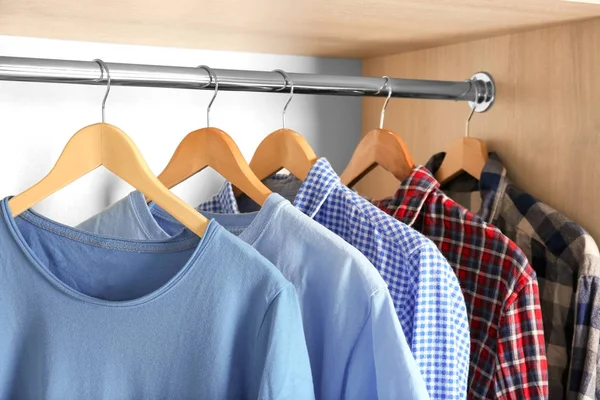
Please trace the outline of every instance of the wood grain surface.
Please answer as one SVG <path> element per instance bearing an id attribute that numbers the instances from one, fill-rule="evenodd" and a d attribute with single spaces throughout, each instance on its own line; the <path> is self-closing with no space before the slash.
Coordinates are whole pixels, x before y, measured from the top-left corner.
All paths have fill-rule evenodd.
<path id="1" fill-rule="evenodd" d="M 0 34 L 89 41 L 225 50 L 326 56 L 359 57 L 382 55 L 452 43 L 569 21 L 600 16 L 600 5 L 579 3 L 558 0 L 361 0 L 218 0 L 125 0 L 0 0 Z"/>
<path id="2" fill-rule="evenodd" d="M 474 115 L 470 126 L 470 136 L 484 139 L 490 151 L 497 151 L 508 170 L 509 176 L 522 188 L 563 213 L 589 230 L 596 239 L 600 239 L 600 19 L 554 27 L 385 57 L 367 59 L 364 64 L 364 75 L 388 75 L 398 77 L 457 80 L 469 78 L 473 73 L 483 70 L 490 72 L 497 82 L 497 97 L 495 105 L 486 113 Z M 386 113 L 385 127 L 401 135 L 416 163 L 424 163 L 432 154 L 447 149 L 453 141 L 462 136 L 469 109 L 465 103 L 441 101 L 393 99 L 389 104 Z M 390 196 L 394 191 L 398 182 L 388 173 L 377 168 L 355 187 L 364 194 L 375 197 Z M 382 99 L 366 98 L 364 102 L 363 133 L 377 127 Z"/>

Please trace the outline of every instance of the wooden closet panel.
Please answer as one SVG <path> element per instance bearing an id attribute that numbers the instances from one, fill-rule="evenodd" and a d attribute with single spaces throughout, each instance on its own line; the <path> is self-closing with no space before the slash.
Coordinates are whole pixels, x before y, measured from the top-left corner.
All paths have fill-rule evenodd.
<path id="1" fill-rule="evenodd" d="M 279 0 L 169 0 L 106 0 L 0 0 L 0 35 L 11 35 L 73 40 L 93 41 L 237 51 L 244 51 L 342 57 L 369 57 L 436 46 L 591 18 L 600 16 L 600 7 L 596 4 L 558 0 L 438 0 L 303 0 L 299 1 Z"/>
<path id="2" fill-rule="evenodd" d="M 387 75 L 396 77 L 453 80 L 466 79 L 482 69 L 492 74 L 498 86 L 496 104 L 486 113 L 473 115 L 470 128 L 471 136 L 484 139 L 490 151 L 497 151 L 508 170 L 509 176 L 523 189 L 560 211 L 586 228 L 596 239 L 600 238 L 600 19 L 582 22 L 390 56 L 368 59 L 364 62 L 363 73 L 370 76 Z M 385 127 L 401 135 L 417 163 L 425 163 L 432 154 L 447 149 L 451 142 L 462 136 L 469 110 L 467 104 L 443 101 L 392 99 L 386 111 Z M 392 194 L 399 183 L 386 172 L 377 168 L 357 185 L 356 189 L 364 195 L 381 198 Z M 363 107 L 363 131 L 367 132 L 378 124 L 382 99 L 366 98 Z"/>

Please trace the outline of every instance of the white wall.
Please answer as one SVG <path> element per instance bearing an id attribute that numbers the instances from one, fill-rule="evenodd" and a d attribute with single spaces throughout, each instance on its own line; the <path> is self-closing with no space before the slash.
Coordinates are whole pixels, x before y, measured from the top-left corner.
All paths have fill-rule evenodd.
<path id="1" fill-rule="evenodd" d="M 8 82 L 0 82 L 0 197 L 19 193 L 44 176 L 51 168 L 70 136 L 83 126 L 100 121 L 100 107 L 105 88 L 96 86 Z M 90 60 L 97 58 L 112 62 L 192 66 L 203 64 L 216 68 L 270 70 L 278 68 L 291 72 L 355 75 L 361 75 L 360 61 L 356 60 L 196 50 L 105 44 L 0 36 L 0 55 L 12 56 Z M 153 171 L 158 174 L 166 164 L 177 144 L 188 132 L 206 126 L 205 109 L 213 92 L 167 89 L 113 87 L 106 105 L 106 121 L 122 129 L 133 138 Z M 318 155 L 329 159 L 338 172 L 344 167 L 360 137 L 361 121 L 361 102 L 359 98 L 296 95 L 286 113 L 286 125 L 306 136 Z M 271 94 L 220 92 L 211 110 L 211 124 L 224 130 L 232 136 L 248 160 L 263 137 L 281 126 L 281 111 L 288 94 Z M 130 191 L 130 187 L 104 169 L 99 169 L 55 194 L 34 208 L 42 214 L 67 224 L 74 224 L 92 215 Z M 213 171 L 204 171 L 175 188 L 174 192 L 194 206 L 220 188 L 222 178 Z"/>

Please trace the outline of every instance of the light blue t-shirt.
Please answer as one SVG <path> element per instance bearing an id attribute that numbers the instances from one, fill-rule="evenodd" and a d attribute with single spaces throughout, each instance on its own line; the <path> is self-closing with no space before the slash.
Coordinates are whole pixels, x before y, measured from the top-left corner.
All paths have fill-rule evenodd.
<path id="1" fill-rule="evenodd" d="M 428 399 L 425 384 L 406 341 L 386 285 L 376 269 L 361 253 L 343 240 L 293 207 L 290 203 L 278 194 L 271 194 L 259 212 L 244 214 L 204 214 L 210 218 L 214 218 L 228 230 L 250 244 L 275 265 L 296 288 L 300 302 L 317 399 Z M 130 238 L 152 240 L 172 237 L 180 240 L 191 235 L 180 223 L 153 203 L 149 208 L 140 192 L 133 193 L 79 226 L 80 229 Z"/>
<path id="2" fill-rule="evenodd" d="M 272 264 L 251 247 L 212 221 L 201 240 L 194 236 L 166 241 L 119 240 L 91 234 L 59 224 L 29 211 L 13 219 L 6 199 L 0 203 L 0 399 L 77 399 L 313 399 L 314 391 L 299 306 L 295 289 Z"/>

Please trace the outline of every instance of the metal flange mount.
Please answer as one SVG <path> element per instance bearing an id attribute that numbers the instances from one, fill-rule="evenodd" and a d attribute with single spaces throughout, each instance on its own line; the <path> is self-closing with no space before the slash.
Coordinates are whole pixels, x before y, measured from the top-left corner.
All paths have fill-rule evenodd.
<path id="1" fill-rule="evenodd" d="M 469 101 L 469 105 L 472 109 L 474 106 L 474 111 L 479 113 L 484 112 L 491 108 L 495 100 L 496 86 L 492 76 L 486 72 L 478 72 L 470 78 L 476 87 L 477 98 L 476 101 Z"/>

